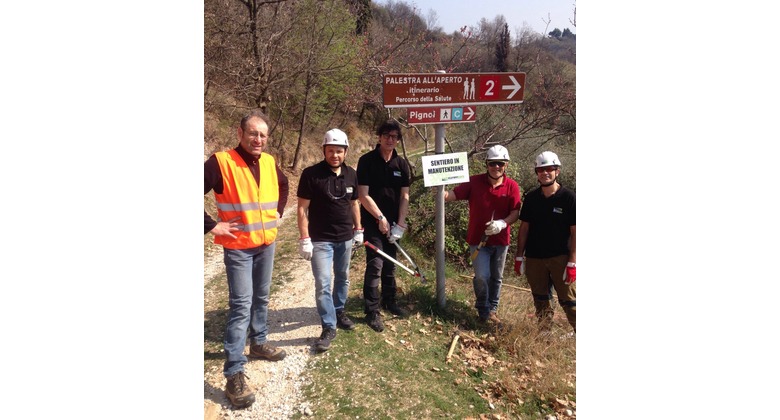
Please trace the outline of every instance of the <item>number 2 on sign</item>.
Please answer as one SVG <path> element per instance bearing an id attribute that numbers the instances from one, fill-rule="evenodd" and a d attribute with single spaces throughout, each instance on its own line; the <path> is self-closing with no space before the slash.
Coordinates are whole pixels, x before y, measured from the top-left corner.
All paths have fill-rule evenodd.
<path id="1" fill-rule="evenodd" d="M 498 87 L 500 82 L 500 77 L 497 75 L 484 75 L 486 76 L 481 76 L 479 94 L 480 99 L 487 100 L 493 100 L 499 97 L 499 91 Z"/>
<path id="2" fill-rule="evenodd" d="M 491 80 L 488 80 L 486 84 L 487 88 L 485 92 L 484 91 L 484 96 L 493 96 L 493 89 L 495 85 L 495 81 Z"/>

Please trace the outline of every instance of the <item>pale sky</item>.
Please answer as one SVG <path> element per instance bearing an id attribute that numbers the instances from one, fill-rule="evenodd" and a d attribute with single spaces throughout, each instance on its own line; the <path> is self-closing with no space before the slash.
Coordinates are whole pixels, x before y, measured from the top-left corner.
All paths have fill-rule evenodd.
<path id="1" fill-rule="evenodd" d="M 446 33 L 450 33 L 465 25 L 470 26 L 477 26 L 481 18 L 491 21 L 499 14 L 504 16 L 513 35 L 526 23 L 535 31 L 544 34 L 548 33 L 557 27 L 561 30 L 567 28 L 576 35 L 576 29 L 570 22 L 574 17 L 575 0 L 478 0 L 474 1 L 454 0 L 402 0 L 411 6 L 419 9 L 418 14 L 427 21 L 429 9 L 436 11 L 438 18 L 437 26 L 441 26 Z M 547 30 L 543 20 L 551 20 Z M 377 0 L 379 4 L 387 4 L 388 0 Z"/>

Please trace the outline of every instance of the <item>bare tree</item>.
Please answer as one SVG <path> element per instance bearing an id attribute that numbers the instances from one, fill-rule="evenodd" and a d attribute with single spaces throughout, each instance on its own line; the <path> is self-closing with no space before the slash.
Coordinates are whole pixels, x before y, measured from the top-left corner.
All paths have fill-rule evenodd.
<path id="1" fill-rule="evenodd" d="M 345 86 L 349 86 L 359 78 L 358 51 L 355 32 L 355 18 L 343 2 L 338 0 L 302 0 L 296 12 L 299 20 L 302 24 L 296 27 L 295 34 L 300 43 L 291 50 L 301 64 L 303 76 L 302 84 L 298 84 L 296 91 L 300 93 L 300 127 L 292 165 L 296 169 L 300 163 L 300 153 L 307 127 L 311 125 L 310 119 L 318 125 L 320 116 L 331 115 L 333 107 L 338 108 L 344 98 L 348 97 L 348 91 Z"/>

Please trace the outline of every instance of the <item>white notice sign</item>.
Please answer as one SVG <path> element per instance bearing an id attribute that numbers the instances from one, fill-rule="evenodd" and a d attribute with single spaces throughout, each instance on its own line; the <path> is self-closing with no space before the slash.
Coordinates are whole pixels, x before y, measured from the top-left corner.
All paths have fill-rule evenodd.
<path id="1" fill-rule="evenodd" d="M 440 154 L 429 156 L 422 156 L 422 160 L 424 180 L 424 186 L 429 187 L 467 182 L 469 181 L 468 159 L 466 151 L 461 153 Z"/>

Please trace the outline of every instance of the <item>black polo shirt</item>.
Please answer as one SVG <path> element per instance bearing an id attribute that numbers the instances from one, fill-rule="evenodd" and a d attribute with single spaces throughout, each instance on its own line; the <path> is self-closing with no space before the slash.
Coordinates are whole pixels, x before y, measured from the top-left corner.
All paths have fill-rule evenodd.
<path id="1" fill-rule="evenodd" d="M 410 186 L 410 170 L 407 162 L 398 155 L 397 151 L 393 150 L 391 159 L 387 162 L 382 158 L 378 144 L 375 149 L 361 156 L 358 161 L 357 171 L 358 185 L 368 186 L 368 194 L 374 201 L 390 224 L 398 221 L 398 213 L 401 195 L 400 188 Z M 368 212 L 365 208 L 361 207 L 361 223 L 376 223 L 374 216 Z"/>
<path id="2" fill-rule="evenodd" d="M 529 192 L 526 196 L 521 209 L 519 219 L 528 223 L 529 228 L 525 251 L 525 256 L 533 258 L 549 258 L 561 255 L 569 255 L 568 243 L 570 236 L 570 227 L 576 225 L 576 218 L 575 193 L 562 186 L 551 197 L 545 198 L 540 187 Z"/>
<path id="3" fill-rule="evenodd" d="M 313 242 L 337 242 L 346 241 L 353 238 L 353 222 L 351 210 L 354 200 L 358 200 L 357 175 L 355 170 L 343 163 L 341 167 L 341 173 L 337 177 L 325 160 L 307 168 L 302 172 L 297 191 L 297 197 L 310 200 L 308 212 L 309 228 L 309 235 Z"/>

